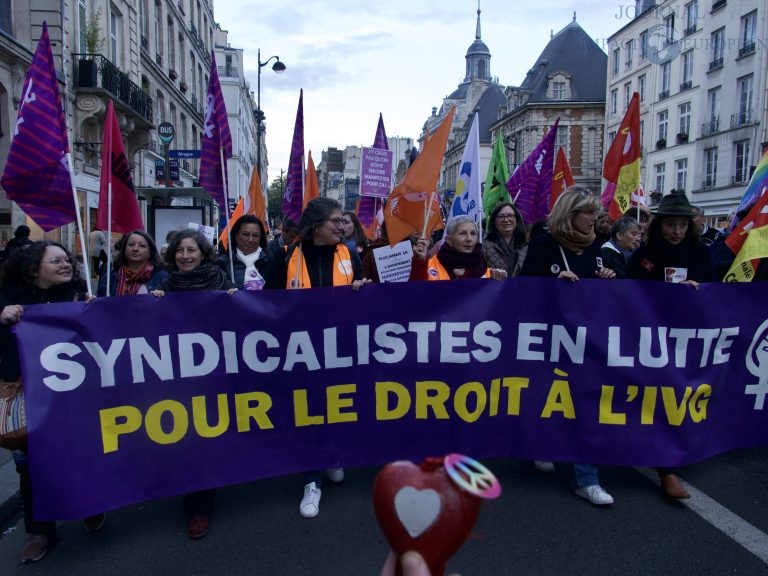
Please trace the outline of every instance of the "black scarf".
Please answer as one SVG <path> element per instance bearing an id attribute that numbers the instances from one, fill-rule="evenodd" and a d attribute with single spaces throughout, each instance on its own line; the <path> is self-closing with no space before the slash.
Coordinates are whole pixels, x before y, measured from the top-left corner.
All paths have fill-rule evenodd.
<path id="1" fill-rule="evenodd" d="M 445 243 L 440 249 L 437 254 L 437 259 L 447 271 L 451 279 L 462 278 L 479 278 L 483 276 L 488 268 L 482 253 L 481 245 L 477 244 L 470 253 L 460 252 Z M 453 270 L 464 269 L 464 274 L 458 277 Z"/>
<path id="2" fill-rule="evenodd" d="M 209 262 L 201 265 L 189 272 L 183 272 L 177 269 L 172 269 L 169 274 L 168 283 L 170 288 L 174 291 L 213 290 L 220 290 L 224 288 L 226 281 L 226 276 L 223 270 L 215 264 Z"/>

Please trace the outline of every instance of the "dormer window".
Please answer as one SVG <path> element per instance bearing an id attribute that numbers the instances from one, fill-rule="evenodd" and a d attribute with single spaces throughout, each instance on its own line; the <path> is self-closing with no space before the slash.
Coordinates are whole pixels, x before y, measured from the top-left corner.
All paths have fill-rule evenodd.
<path id="1" fill-rule="evenodd" d="M 571 97 L 570 77 L 563 73 L 557 73 L 548 79 L 547 97 L 553 100 L 569 100 Z"/>
<path id="2" fill-rule="evenodd" d="M 556 100 L 561 100 L 565 99 L 566 89 L 566 82 L 552 82 L 552 98 Z"/>

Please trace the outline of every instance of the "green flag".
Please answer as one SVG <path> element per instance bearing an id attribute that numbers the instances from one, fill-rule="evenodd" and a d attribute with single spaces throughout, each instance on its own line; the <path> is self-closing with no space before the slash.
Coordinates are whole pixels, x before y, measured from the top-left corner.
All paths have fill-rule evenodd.
<path id="1" fill-rule="evenodd" d="M 483 210 L 486 217 L 492 211 L 494 207 L 503 202 L 512 201 L 505 185 L 509 177 L 503 138 L 500 134 L 496 139 L 485 182 L 483 186 Z"/>

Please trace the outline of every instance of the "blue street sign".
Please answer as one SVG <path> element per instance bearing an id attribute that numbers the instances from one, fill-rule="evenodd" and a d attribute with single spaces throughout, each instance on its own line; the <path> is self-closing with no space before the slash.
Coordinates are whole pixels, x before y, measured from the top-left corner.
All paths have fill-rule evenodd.
<path id="1" fill-rule="evenodd" d="M 179 180 L 179 160 L 176 158 L 169 158 L 169 180 Z M 162 159 L 155 159 L 156 179 L 159 180 L 165 180 L 165 161 Z"/>
<path id="2" fill-rule="evenodd" d="M 170 150 L 169 153 L 170 158 L 196 159 L 201 158 L 201 150 Z"/>

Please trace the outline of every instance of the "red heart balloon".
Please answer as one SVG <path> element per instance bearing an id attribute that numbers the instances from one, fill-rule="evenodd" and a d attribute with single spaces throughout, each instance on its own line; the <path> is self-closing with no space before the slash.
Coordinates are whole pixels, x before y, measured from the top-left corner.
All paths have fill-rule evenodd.
<path id="1" fill-rule="evenodd" d="M 449 559 L 461 546 L 471 532 L 477 520 L 482 499 L 460 489 L 447 475 L 441 459 L 429 459 L 418 466 L 408 460 L 390 463 L 381 470 L 375 481 L 373 491 L 374 506 L 379 524 L 392 550 L 399 556 L 409 550 L 420 552 L 434 576 L 442 576 Z M 398 576 L 402 573 L 398 562 Z"/>

